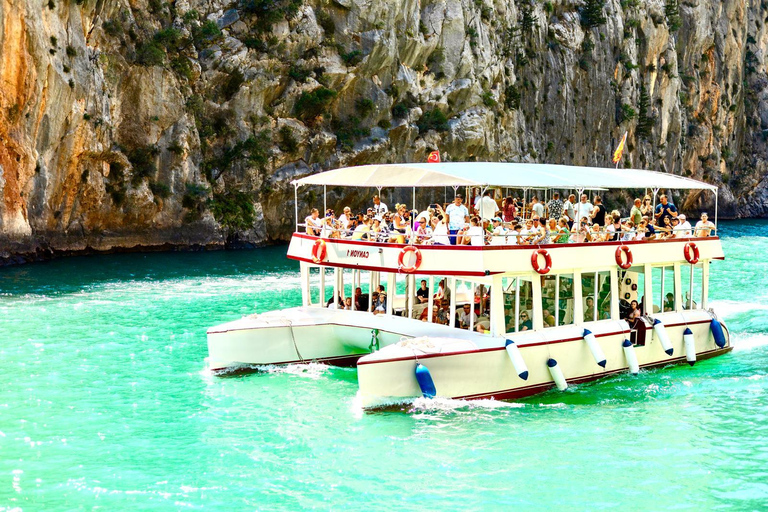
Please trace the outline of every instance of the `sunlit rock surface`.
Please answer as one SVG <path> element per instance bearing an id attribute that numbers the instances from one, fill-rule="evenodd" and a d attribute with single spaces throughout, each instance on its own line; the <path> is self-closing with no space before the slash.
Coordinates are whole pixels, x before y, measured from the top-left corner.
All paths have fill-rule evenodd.
<path id="1" fill-rule="evenodd" d="M 374 162 L 424 161 L 430 150 L 440 149 L 446 160 L 526 161 L 605 166 L 624 131 L 630 131 L 626 165 L 690 176 L 721 186 L 720 213 L 729 217 L 767 215 L 766 138 L 768 131 L 768 77 L 765 69 L 768 3 L 735 1 L 606 1 L 601 11 L 598 3 L 455 0 L 393 2 L 380 0 L 351 1 L 249 0 L 242 2 L 182 0 L 173 3 L 126 1 L 0 1 L 0 262 L 14 262 L 54 253 L 250 245 L 288 238 L 294 210 L 292 179 L 328 168 Z M 712 197 L 697 193 L 675 198 L 685 209 L 713 208 Z M 299 207 L 320 206 L 316 190 L 301 193 Z M 348 200 L 362 202 L 369 191 L 360 191 Z"/>

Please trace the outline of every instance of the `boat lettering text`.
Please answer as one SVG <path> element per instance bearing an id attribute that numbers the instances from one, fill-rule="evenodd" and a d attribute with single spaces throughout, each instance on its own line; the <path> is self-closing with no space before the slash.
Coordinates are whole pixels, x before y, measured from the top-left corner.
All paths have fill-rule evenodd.
<path id="1" fill-rule="evenodd" d="M 369 252 L 368 251 L 356 250 L 349 250 L 348 248 L 347 253 L 347 257 L 366 258 L 370 257 L 369 256 Z"/>

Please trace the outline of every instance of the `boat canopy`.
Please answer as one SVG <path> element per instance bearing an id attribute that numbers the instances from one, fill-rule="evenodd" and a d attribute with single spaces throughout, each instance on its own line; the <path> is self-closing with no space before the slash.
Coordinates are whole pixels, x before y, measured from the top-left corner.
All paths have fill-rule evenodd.
<path id="1" fill-rule="evenodd" d="M 688 189 L 717 191 L 717 187 L 697 180 L 662 172 L 634 169 L 622 169 L 527 163 L 479 162 L 446 162 L 435 163 L 380 164 L 341 168 L 308 176 L 291 182 L 296 186 L 312 185 L 383 188 L 388 187 L 486 187 L 490 186 L 529 189 Z"/>

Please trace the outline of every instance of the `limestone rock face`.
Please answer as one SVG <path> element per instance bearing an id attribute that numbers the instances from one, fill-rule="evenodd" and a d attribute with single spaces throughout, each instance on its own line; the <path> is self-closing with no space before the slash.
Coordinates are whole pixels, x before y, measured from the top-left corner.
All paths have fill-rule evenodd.
<path id="1" fill-rule="evenodd" d="M 440 149 L 445 160 L 527 161 L 608 166 L 613 148 L 626 130 L 630 133 L 624 164 L 694 177 L 720 186 L 719 214 L 732 217 L 768 215 L 768 76 L 766 72 L 768 4 L 764 2 L 664 0 L 510 1 L 482 0 L 243 0 L 239 1 L 77 0 L 0 0 L 0 262 L 12 262 L 53 252 L 257 244 L 290 237 L 295 209 L 292 179 L 338 166 L 382 162 L 424 161 L 431 150 Z M 674 194 L 677 203 L 687 209 L 714 208 L 710 194 Z M 299 211 L 319 205 L 316 191 L 299 191 Z M 370 191 L 359 191 L 360 202 Z"/>

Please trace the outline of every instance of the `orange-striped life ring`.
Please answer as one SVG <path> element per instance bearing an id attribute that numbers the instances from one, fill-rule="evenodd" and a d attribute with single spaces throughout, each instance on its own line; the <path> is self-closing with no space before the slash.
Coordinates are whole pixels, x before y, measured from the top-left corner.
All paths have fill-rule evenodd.
<path id="1" fill-rule="evenodd" d="M 633 256 L 630 249 L 625 245 L 621 245 L 623 246 L 618 247 L 615 253 L 615 259 L 618 266 L 623 269 L 628 269 L 632 266 L 633 262 Z M 624 261 L 623 255 L 627 256 L 626 257 L 626 261 Z"/>
<path id="2" fill-rule="evenodd" d="M 408 245 L 403 248 L 399 254 L 398 259 L 398 269 L 403 272 L 409 273 L 413 272 L 419 268 L 421 264 L 422 260 L 422 255 L 419 249 L 412 245 Z M 408 252 L 413 252 L 415 256 L 415 261 L 412 266 L 408 266 L 404 265 L 404 258 Z"/>
<path id="3" fill-rule="evenodd" d="M 322 239 L 317 239 L 314 244 L 311 251 L 312 255 L 313 262 L 317 264 L 323 262 L 327 257 L 327 249 L 325 241 Z"/>
<path id="4" fill-rule="evenodd" d="M 684 249 L 684 256 L 687 262 L 691 264 L 691 265 L 695 265 L 699 260 L 700 255 L 699 250 L 695 243 L 690 242 L 685 244 Z"/>
<path id="5" fill-rule="evenodd" d="M 551 270 L 552 262 L 551 258 L 549 254 L 546 250 L 542 249 L 538 249 L 532 253 L 531 259 L 531 263 L 534 270 L 538 273 L 542 275 L 547 274 Z M 545 266 L 540 268 L 539 262 L 539 256 L 543 256 L 545 260 Z"/>

